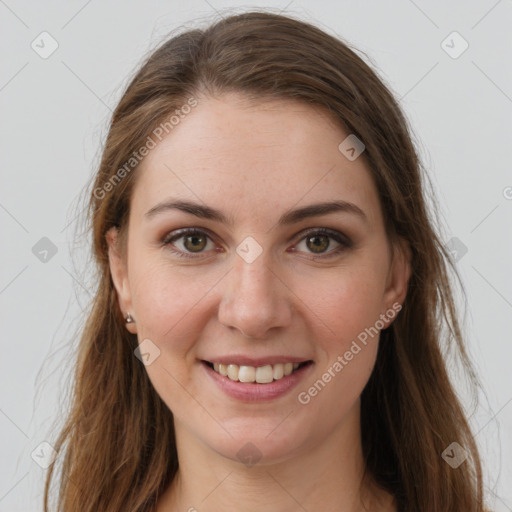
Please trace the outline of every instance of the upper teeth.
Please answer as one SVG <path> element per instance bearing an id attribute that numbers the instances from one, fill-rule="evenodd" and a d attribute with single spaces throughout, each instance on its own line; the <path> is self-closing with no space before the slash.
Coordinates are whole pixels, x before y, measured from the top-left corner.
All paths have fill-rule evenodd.
<path id="1" fill-rule="evenodd" d="M 258 367 L 248 366 L 241 366 L 234 364 L 229 364 L 213 363 L 214 370 L 222 375 L 230 378 L 230 380 L 248 383 L 254 382 L 261 383 L 269 383 L 274 380 L 278 380 L 286 376 L 290 375 L 293 371 L 299 367 L 299 363 L 280 363 L 272 365 L 266 365 Z"/>

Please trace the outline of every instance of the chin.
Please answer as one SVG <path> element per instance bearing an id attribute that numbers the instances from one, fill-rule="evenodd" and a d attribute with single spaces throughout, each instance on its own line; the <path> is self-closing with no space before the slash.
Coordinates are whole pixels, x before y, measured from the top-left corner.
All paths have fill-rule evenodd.
<path id="1" fill-rule="evenodd" d="M 248 467 L 275 464 L 283 462 L 297 455 L 306 448 L 311 441 L 307 435 L 308 429 L 304 426 L 299 429 L 298 425 L 292 426 L 283 420 L 284 415 L 258 422 L 255 418 L 236 421 L 236 431 L 234 427 L 235 421 L 227 428 L 232 437 L 225 432 L 213 438 L 202 439 L 211 449 L 226 458 L 242 464 Z"/>

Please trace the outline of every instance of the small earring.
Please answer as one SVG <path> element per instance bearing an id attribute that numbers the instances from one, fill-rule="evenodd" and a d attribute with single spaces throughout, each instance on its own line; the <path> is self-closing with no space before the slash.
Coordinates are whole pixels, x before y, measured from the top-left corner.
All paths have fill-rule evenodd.
<path id="1" fill-rule="evenodd" d="M 126 323 L 134 323 L 134 321 L 131 315 L 130 314 L 129 312 L 125 318 Z"/>

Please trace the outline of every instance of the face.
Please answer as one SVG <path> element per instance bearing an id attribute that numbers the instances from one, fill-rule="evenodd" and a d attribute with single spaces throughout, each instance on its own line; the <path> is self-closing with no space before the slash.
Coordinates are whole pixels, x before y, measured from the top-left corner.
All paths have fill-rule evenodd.
<path id="1" fill-rule="evenodd" d="M 282 460 L 312 449 L 323 440 L 354 426 L 359 420 L 359 397 L 374 367 L 378 345 L 378 330 L 388 326 L 405 298 L 409 267 L 405 252 L 396 247 L 394 253 L 386 235 L 378 194 L 362 155 L 351 162 L 337 147 L 349 135 L 318 110 L 296 102 L 251 103 L 242 96 L 231 94 L 204 100 L 141 162 L 131 201 L 126 254 L 117 251 L 115 230 L 108 233 L 112 274 L 123 313 L 130 312 L 136 323 L 126 325 L 136 335 L 147 358 L 145 368 L 158 394 L 174 414 L 177 436 L 183 431 L 205 447 L 236 461 L 253 450 L 263 462 Z M 313 204 L 336 203 L 336 207 L 312 208 Z"/>

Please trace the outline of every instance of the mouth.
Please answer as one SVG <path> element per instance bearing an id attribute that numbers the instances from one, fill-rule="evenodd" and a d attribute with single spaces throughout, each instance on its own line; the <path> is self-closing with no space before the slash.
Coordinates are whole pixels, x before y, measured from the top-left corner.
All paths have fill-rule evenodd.
<path id="1" fill-rule="evenodd" d="M 266 364 L 259 366 L 252 366 L 227 363 L 212 362 L 203 360 L 202 363 L 221 376 L 234 382 L 263 384 L 269 384 L 278 381 L 298 372 L 303 368 L 312 364 L 314 362 L 310 360 L 300 362 L 290 362 L 271 364 Z"/>

